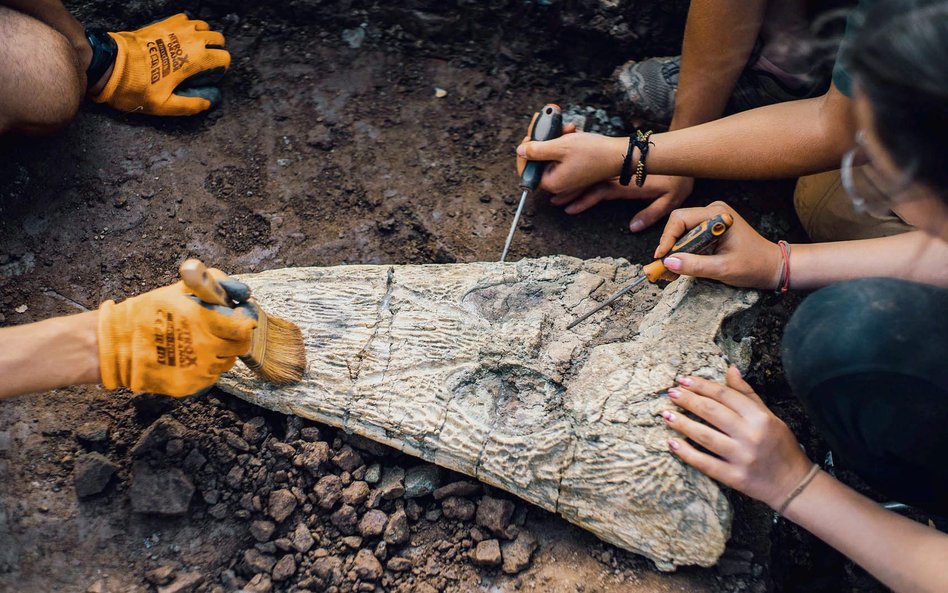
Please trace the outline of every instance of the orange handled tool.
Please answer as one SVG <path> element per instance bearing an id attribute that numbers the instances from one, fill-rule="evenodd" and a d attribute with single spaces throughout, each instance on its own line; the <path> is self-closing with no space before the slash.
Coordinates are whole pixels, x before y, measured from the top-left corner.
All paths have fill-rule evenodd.
<path id="1" fill-rule="evenodd" d="M 695 253 L 700 254 L 709 252 L 734 222 L 730 214 L 724 213 L 705 221 L 692 229 L 677 242 L 665 258 L 679 253 Z M 599 305 L 567 325 L 567 329 L 571 329 L 592 315 L 614 302 L 646 280 L 656 282 L 660 279 L 673 280 L 679 276 L 667 270 L 663 263 L 664 258 L 653 261 L 642 268 L 642 272 L 636 279 L 615 293 Z"/>

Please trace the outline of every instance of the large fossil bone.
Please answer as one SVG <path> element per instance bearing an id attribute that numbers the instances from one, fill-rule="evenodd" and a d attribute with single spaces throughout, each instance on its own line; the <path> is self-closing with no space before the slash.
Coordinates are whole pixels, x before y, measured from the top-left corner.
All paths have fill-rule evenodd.
<path id="1" fill-rule="evenodd" d="M 310 359 L 303 383 L 281 389 L 259 381 L 240 365 L 220 381 L 222 389 L 267 408 L 337 426 L 489 483 L 560 515 L 609 542 L 652 558 L 662 570 L 690 564 L 711 565 L 721 556 L 729 533 L 731 513 L 727 499 L 713 481 L 681 463 L 667 451 L 668 430 L 656 413 L 671 406 L 664 393 L 681 373 L 694 373 L 720 380 L 727 364 L 715 337 L 725 317 L 754 303 L 756 294 L 683 277 L 662 291 L 650 284 L 571 330 L 564 328 L 574 317 L 636 275 L 640 268 L 620 259 L 585 260 L 559 256 L 507 264 L 491 263 L 279 269 L 243 277 L 266 310 L 301 325 Z"/>

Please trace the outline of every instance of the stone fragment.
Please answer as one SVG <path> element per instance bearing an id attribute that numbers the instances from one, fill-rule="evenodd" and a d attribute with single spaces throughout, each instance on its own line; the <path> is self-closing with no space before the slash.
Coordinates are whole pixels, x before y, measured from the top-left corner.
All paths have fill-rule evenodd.
<path id="1" fill-rule="evenodd" d="M 344 503 L 353 506 L 358 506 L 364 503 L 367 499 L 370 493 L 370 489 L 367 483 L 363 481 L 354 481 L 354 482 L 342 490 L 341 496 Z"/>
<path id="2" fill-rule="evenodd" d="M 262 543 L 270 540 L 276 528 L 275 524 L 273 522 L 264 520 L 257 520 L 252 522 L 249 529 L 251 534 L 257 541 Z"/>
<path id="3" fill-rule="evenodd" d="M 433 493 L 434 499 L 439 501 L 449 497 L 468 497 L 478 493 L 480 490 L 480 485 L 476 483 L 467 481 L 455 481 L 436 489 Z"/>
<path id="4" fill-rule="evenodd" d="M 82 423 L 76 431 L 76 438 L 82 443 L 88 445 L 102 443 L 107 441 L 110 427 L 110 423 L 101 419 Z"/>
<path id="5" fill-rule="evenodd" d="M 192 449 L 185 458 L 182 465 L 188 471 L 194 473 L 203 468 L 207 461 L 207 459 L 201 452 L 196 449 Z"/>
<path id="6" fill-rule="evenodd" d="M 376 581 L 382 576 L 383 569 L 377 558 L 368 549 L 361 549 L 356 555 L 354 563 L 354 569 L 359 578 L 371 581 Z"/>
<path id="7" fill-rule="evenodd" d="M 88 453 L 80 456 L 75 460 L 74 469 L 74 483 L 77 496 L 81 498 L 101 493 L 106 487 L 114 474 L 119 467 L 103 455 L 98 453 Z"/>
<path id="8" fill-rule="evenodd" d="M 309 426 L 301 428 L 300 433 L 300 438 L 304 441 L 311 442 L 315 442 L 320 441 L 321 435 L 320 428 L 313 426 Z"/>
<path id="9" fill-rule="evenodd" d="M 396 556 L 389 559 L 386 564 L 387 569 L 393 572 L 403 572 L 411 569 L 413 563 L 408 558 Z"/>
<path id="10" fill-rule="evenodd" d="M 133 511 L 139 513 L 169 515 L 177 515 L 186 513 L 195 488 L 189 477 L 181 470 L 175 467 L 159 469 L 152 468 L 147 463 L 137 462 L 132 466 L 131 479 L 131 485 L 129 492 Z"/>
<path id="11" fill-rule="evenodd" d="M 381 465 L 378 463 L 374 463 L 368 466 L 364 479 L 367 483 L 372 484 L 376 484 L 380 480 L 381 474 Z"/>
<path id="12" fill-rule="evenodd" d="M 317 498 L 319 507 L 326 510 L 332 509 L 342 496 L 342 483 L 340 478 L 332 473 L 321 478 L 314 487 L 314 492 Z"/>
<path id="13" fill-rule="evenodd" d="M 359 523 L 359 531 L 363 537 L 375 537 L 382 535 L 389 517 L 383 512 L 379 510 L 370 510 L 364 514 Z"/>
<path id="14" fill-rule="evenodd" d="M 501 550 L 503 558 L 503 572 L 509 574 L 515 574 L 520 572 L 529 566 L 531 557 L 538 545 L 536 540 L 533 535 L 526 531 L 520 531 L 515 540 L 511 542 L 506 542 L 501 546 Z"/>
<path id="15" fill-rule="evenodd" d="M 440 484 L 440 478 L 441 470 L 437 466 L 430 464 L 422 464 L 411 468 L 406 472 L 404 480 L 405 490 L 404 496 L 407 498 L 416 498 L 428 495 L 434 492 Z"/>
<path id="16" fill-rule="evenodd" d="M 156 593 L 190 593 L 196 589 L 204 580 L 204 575 L 196 572 L 189 572 L 185 573 L 181 573 L 172 583 L 158 588 Z"/>
<path id="17" fill-rule="evenodd" d="M 312 570 L 319 578 L 332 583 L 338 583 L 342 578 L 342 559 L 337 556 L 322 556 L 313 561 L 312 566 Z"/>
<path id="18" fill-rule="evenodd" d="M 243 276 L 264 308 L 301 324 L 305 335 L 334 337 L 310 348 L 308 377 L 296 385 L 276 388 L 257 380 L 240 364 L 220 379 L 222 388 L 279 413 L 302 415 L 379 442 L 454 471 L 477 478 L 560 515 L 609 542 L 649 556 L 663 571 L 687 564 L 712 565 L 721 554 L 729 532 L 730 506 L 717 485 L 670 453 L 664 444 L 673 433 L 658 414 L 672 405 L 664 395 L 678 375 L 696 373 L 714 380 L 722 380 L 734 339 L 721 321 L 755 302 L 755 294 L 683 276 L 663 289 L 649 283 L 568 331 L 565 325 L 641 272 L 641 267 L 613 259 L 582 260 L 558 256 L 516 262 L 413 266 L 349 266 L 276 270 Z M 374 489 L 364 506 L 374 509 L 405 492 L 376 495 Z"/>
<path id="19" fill-rule="evenodd" d="M 303 522 L 299 522 L 291 534 L 290 539 L 293 548 L 304 554 L 309 551 L 315 542 L 309 529 Z"/>
<path id="20" fill-rule="evenodd" d="M 265 419 L 263 417 L 257 416 L 246 422 L 242 426 L 242 438 L 249 443 L 259 443 L 265 436 L 267 432 Z"/>
<path id="21" fill-rule="evenodd" d="M 182 439 L 187 433 L 187 429 L 180 422 L 169 416 L 162 416 L 144 430 L 136 443 L 130 451 L 133 456 L 140 456 L 152 451 L 161 449 L 170 439 Z"/>
<path id="22" fill-rule="evenodd" d="M 472 558 L 475 564 L 482 566 L 496 566 L 501 564 L 502 559 L 499 541 L 495 539 L 490 539 L 478 543 L 472 554 Z"/>
<path id="23" fill-rule="evenodd" d="M 403 510 L 396 510 L 390 516 L 384 531 L 383 536 L 385 542 L 391 545 L 401 544 L 407 542 L 409 538 L 410 532 L 407 516 Z"/>
<path id="24" fill-rule="evenodd" d="M 272 582 L 269 575 L 261 573 L 262 574 L 257 574 L 243 587 L 242 591 L 245 593 L 271 593 L 272 589 Z"/>
<path id="25" fill-rule="evenodd" d="M 269 497 L 268 508 L 268 514 L 278 523 L 282 522 L 293 513 L 296 508 L 298 502 L 293 493 L 285 489 L 281 489 L 272 492 Z"/>
<path id="26" fill-rule="evenodd" d="M 314 475 L 318 475 L 321 466 L 328 461 L 330 449 L 328 443 L 321 441 L 316 442 L 305 442 L 299 449 L 299 453 L 293 460 L 294 466 L 303 467 Z"/>
<path id="27" fill-rule="evenodd" d="M 483 496 L 477 508 L 476 515 L 476 521 L 478 525 L 485 528 L 495 535 L 503 535 L 509 523 L 514 511 L 514 503 L 508 500 L 494 498 L 489 496 Z"/>
<path id="28" fill-rule="evenodd" d="M 353 447 L 359 450 L 375 456 L 380 457 L 393 454 L 394 452 L 391 448 L 382 444 L 354 433 L 352 434 L 343 434 L 343 439 Z"/>
<path id="29" fill-rule="evenodd" d="M 353 448 L 346 443 L 332 458 L 333 463 L 344 471 L 351 472 L 363 464 L 362 456 Z"/>
<path id="30" fill-rule="evenodd" d="M 340 541 L 347 547 L 356 550 L 362 547 L 363 539 L 361 536 L 347 536 L 340 539 Z"/>
<path id="31" fill-rule="evenodd" d="M 272 570 L 271 575 L 271 580 L 275 582 L 281 582 L 286 580 L 293 576 L 296 573 L 297 567 L 295 560 L 292 554 L 286 554 L 277 561 Z"/>
<path id="32" fill-rule="evenodd" d="M 465 521 L 469 520 L 474 516 L 476 508 L 473 502 L 464 498 L 453 496 L 442 500 L 442 510 L 445 518 L 448 519 Z"/>
<path id="33" fill-rule="evenodd" d="M 354 533 L 357 527 L 358 519 L 357 513 L 353 507 L 349 505 L 343 505 L 336 511 L 330 515 L 330 522 L 334 525 L 343 533 L 350 534 Z"/>
<path id="34" fill-rule="evenodd" d="M 244 552 L 243 560 L 247 568 L 250 573 L 269 573 L 276 561 L 272 556 L 264 554 L 255 548 L 250 548 Z"/>
<path id="35" fill-rule="evenodd" d="M 167 564 L 146 572 L 145 575 L 145 579 L 150 583 L 156 585 L 165 585 L 171 582 L 174 576 L 175 570 L 173 566 Z"/>
<path id="36" fill-rule="evenodd" d="M 383 472 L 377 487 L 381 497 L 386 500 L 394 499 L 402 496 L 405 491 L 404 483 L 405 473 L 402 468 L 397 466 L 388 468 Z"/>

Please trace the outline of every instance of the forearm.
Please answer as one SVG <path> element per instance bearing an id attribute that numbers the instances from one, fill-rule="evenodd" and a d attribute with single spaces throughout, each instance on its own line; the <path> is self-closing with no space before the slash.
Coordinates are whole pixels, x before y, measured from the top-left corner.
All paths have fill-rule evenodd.
<path id="1" fill-rule="evenodd" d="M 670 129 L 675 130 L 701 124 L 719 118 L 723 112 L 740 74 L 746 66 L 762 25 L 766 2 L 762 0 L 694 0 L 690 4 L 682 49 L 678 89 L 675 98 L 675 110 Z"/>
<path id="2" fill-rule="evenodd" d="M 653 144 L 647 163 L 649 173 L 725 179 L 761 179 L 788 178 L 838 168 L 842 156 L 851 146 L 856 131 L 848 99 L 833 87 L 824 97 L 787 102 L 754 109 L 700 125 L 653 136 Z"/>
<path id="3" fill-rule="evenodd" d="M 76 315 L 50 319 L 35 323 L 0 329 L 0 380 L 0 399 L 15 395 L 40 391 L 74 384 L 95 383 L 100 380 L 97 335 L 98 311 L 93 311 Z"/>
<path id="4" fill-rule="evenodd" d="M 791 252 L 791 287 L 795 289 L 812 289 L 843 281 L 867 277 L 888 277 L 948 287 L 948 244 L 918 231 L 883 238 L 815 244 L 793 244 Z"/>
<path id="5" fill-rule="evenodd" d="M 888 511 L 820 471 L 813 481 L 790 505 L 785 514 L 788 519 L 806 529 L 849 557 L 893 590 L 901 592 L 933 592 L 946 590 L 948 579 L 945 568 L 948 564 L 948 536 L 932 529 Z"/>

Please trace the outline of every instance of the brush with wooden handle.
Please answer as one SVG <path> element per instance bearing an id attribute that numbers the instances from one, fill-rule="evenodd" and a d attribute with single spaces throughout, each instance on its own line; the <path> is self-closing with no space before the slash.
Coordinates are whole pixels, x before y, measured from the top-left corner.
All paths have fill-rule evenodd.
<path id="1" fill-rule="evenodd" d="M 266 314 L 257 302 L 252 301 L 258 313 L 257 325 L 253 332 L 250 353 L 240 358 L 246 366 L 263 379 L 278 385 L 291 384 L 302 380 L 306 367 L 306 355 L 302 332 L 298 326 L 288 321 Z M 191 258 L 183 262 L 179 268 L 180 275 L 185 285 L 193 292 L 196 297 L 208 304 L 230 307 L 235 305 L 217 279 L 209 273 L 205 265 L 199 260 Z"/>

